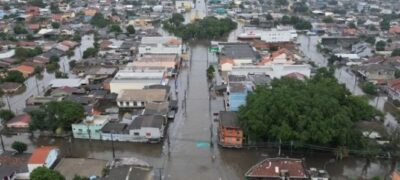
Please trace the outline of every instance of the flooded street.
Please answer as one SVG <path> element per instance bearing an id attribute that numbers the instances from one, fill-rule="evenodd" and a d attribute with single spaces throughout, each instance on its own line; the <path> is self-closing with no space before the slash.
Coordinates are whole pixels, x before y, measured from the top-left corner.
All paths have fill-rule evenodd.
<path id="1" fill-rule="evenodd" d="M 26 90 L 20 94 L 12 95 L 8 96 L 3 96 L 3 101 L 7 105 L 2 108 L 8 108 L 7 101 L 9 102 L 10 108 L 14 113 L 18 114 L 22 113 L 25 106 L 25 100 L 32 96 L 43 95 L 51 80 L 56 78 L 55 77 L 54 73 L 49 73 L 44 71 L 40 77 L 36 76 L 29 77 L 24 83 L 26 88 Z M 61 57 L 59 63 L 61 72 L 67 72 L 70 78 L 76 77 L 69 70 L 69 62 L 73 60 L 80 60 L 82 57 L 83 51 L 90 47 L 93 47 L 94 39 L 93 35 L 84 35 L 81 41 L 81 45 L 74 49 L 74 56 L 69 58 L 66 56 Z"/>
<path id="2" fill-rule="evenodd" d="M 190 44 L 190 60 L 184 63 L 177 79 L 170 81 L 171 92 L 178 92 L 172 95 L 172 99 L 178 100 L 178 110 L 173 121 L 169 123 L 168 134 L 163 143 L 157 144 L 147 144 L 123 142 L 115 142 L 115 157 L 136 157 L 150 163 L 154 168 L 155 175 L 161 175 L 160 179 L 183 180 L 219 180 L 238 180 L 243 179 L 245 172 L 252 166 L 266 158 L 278 156 L 278 148 L 269 147 L 254 149 L 223 149 L 216 144 L 218 123 L 213 121 L 212 113 L 224 110 L 222 97 L 210 97 L 208 83 L 206 77 L 206 70 L 209 64 L 217 65 L 217 56 L 208 52 L 208 44 Z M 305 158 L 306 167 L 324 168 L 324 164 L 333 179 L 345 179 L 362 177 L 368 179 L 376 176 L 387 178 L 391 171 L 391 162 L 387 160 L 373 160 L 367 165 L 365 158 L 348 158 L 330 163 L 326 163 L 335 156 L 331 151 L 323 153 L 312 151 L 306 151 L 293 149 L 293 151 L 284 150 L 282 156 Z M 11 144 L 16 140 L 29 144 L 28 152 L 32 152 L 32 147 L 44 145 L 52 145 L 60 147 L 63 155 L 69 157 L 112 160 L 112 143 L 108 141 L 84 140 L 65 138 L 31 137 L 27 133 L 14 136 L 4 136 L 6 150 L 11 150 Z M 43 94 L 43 90 L 54 76 L 45 72 L 43 78 L 37 80 L 39 89 L 37 90 L 35 77 L 29 78 L 26 82 L 28 88 L 23 94 L 9 97 L 12 110 L 19 112 L 25 107 L 25 99 L 32 95 Z M 298 40 L 301 44 L 300 49 L 304 54 L 319 66 L 327 66 L 326 59 L 316 49 L 318 37 L 299 36 Z M 352 92 L 358 95 L 364 94 L 356 84 L 354 74 L 344 67 L 337 70 L 335 75 L 341 83 L 345 83 L 347 88 Z M 83 52 L 86 48 L 93 46 L 93 36 L 83 36 L 81 47 L 75 50 L 75 56 L 70 58 L 62 57 L 60 63 L 61 71 L 69 72 L 68 62 L 73 59 L 80 60 Z M 370 103 L 385 112 L 385 123 L 393 127 L 397 126 L 397 122 L 393 113 L 393 108 L 385 103 L 385 97 L 371 99 Z M 238 24 L 238 29 L 230 34 L 228 41 L 236 41 L 236 35 L 242 31 L 242 25 Z M 204 0 L 196 2 L 196 8 L 207 9 Z M 217 84 L 221 77 L 217 76 Z M 190 18 L 187 14 L 186 19 Z"/>

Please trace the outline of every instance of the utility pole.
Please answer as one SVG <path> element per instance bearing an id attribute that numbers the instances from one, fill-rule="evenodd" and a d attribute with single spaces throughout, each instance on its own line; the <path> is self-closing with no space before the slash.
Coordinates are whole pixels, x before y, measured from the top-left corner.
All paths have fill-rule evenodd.
<path id="1" fill-rule="evenodd" d="M 8 107 L 9 110 L 12 111 L 11 108 L 11 106 L 9 101 L 9 97 L 10 96 L 6 95 L 6 99 Z"/>
<path id="2" fill-rule="evenodd" d="M 0 139 L 3 153 L 4 151 L 5 153 L 5 148 L 3 139 L 2 134 L 2 130 L 4 129 L 1 129 L 0 132 Z"/>
<path id="3" fill-rule="evenodd" d="M 113 135 L 113 131 L 111 131 L 111 139 L 112 147 L 112 151 L 113 159 L 115 159 L 115 151 L 114 144 Z"/>

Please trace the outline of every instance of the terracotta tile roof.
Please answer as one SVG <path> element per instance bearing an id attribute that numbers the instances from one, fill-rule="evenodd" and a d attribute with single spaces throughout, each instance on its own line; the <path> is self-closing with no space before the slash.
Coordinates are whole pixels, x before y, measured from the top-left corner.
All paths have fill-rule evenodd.
<path id="1" fill-rule="evenodd" d="M 10 124 L 18 122 L 23 123 L 29 124 L 31 119 L 29 115 L 30 114 L 24 113 L 26 114 L 19 115 L 13 118 L 6 123 L 9 124 Z"/>
<path id="2" fill-rule="evenodd" d="M 293 178 L 306 179 L 307 177 L 306 173 L 302 160 L 298 159 L 284 158 L 268 158 L 259 163 L 254 166 L 246 173 L 246 177 L 253 177 L 268 178 L 266 177 L 273 178 L 277 178 L 281 177 L 280 175 L 281 171 L 285 170 L 290 178 Z"/>
<path id="3" fill-rule="evenodd" d="M 34 67 L 26 65 L 19 65 L 21 66 L 17 66 L 16 69 L 16 70 L 21 72 L 23 73 L 27 73 L 29 74 L 34 72 Z"/>
<path id="4" fill-rule="evenodd" d="M 400 34 L 400 26 L 394 26 L 390 28 L 389 31 L 391 33 L 393 33 Z"/>
<path id="5" fill-rule="evenodd" d="M 220 65 L 225 64 L 232 64 L 233 66 L 234 62 L 232 58 L 225 57 L 221 59 L 219 63 Z"/>
<path id="6" fill-rule="evenodd" d="M 292 72 L 294 73 L 290 73 L 284 76 L 286 77 L 297 78 L 295 79 L 304 80 L 305 79 L 305 75 L 302 74 L 297 72 Z"/>
<path id="7" fill-rule="evenodd" d="M 388 81 L 387 83 L 390 88 L 396 91 L 400 91 L 400 79 L 396 79 L 394 80 Z"/>
<path id="8" fill-rule="evenodd" d="M 51 150 L 55 149 L 55 147 L 51 146 L 42 146 L 44 147 L 39 147 L 34 150 L 28 162 L 28 164 L 44 164 Z"/>

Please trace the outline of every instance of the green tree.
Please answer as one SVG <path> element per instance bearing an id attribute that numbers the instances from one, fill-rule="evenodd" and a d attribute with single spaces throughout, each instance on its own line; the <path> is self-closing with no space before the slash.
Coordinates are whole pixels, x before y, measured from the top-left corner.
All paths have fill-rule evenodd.
<path id="1" fill-rule="evenodd" d="M 108 19 L 106 19 L 102 13 L 98 12 L 92 17 L 91 21 L 90 19 L 90 24 L 92 24 L 92 25 L 97 27 L 102 28 L 106 27 L 109 23 Z"/>
<path id="2" fill-rule="evenodd" d="M 381 40 L 377 42 L 376 45 L 376 50 L 379 51 L 384 51 L 386 46 L 386 42 Z"/>
<path id="3" fill-rule="evenodd" d="M 365 41 L 366 42 L 372 45 L 374 45 L 376 41 L 375 37 L 373 36 L 368 36 Z"/>
<path id="4" fill-rule="evenodd" d="M 354 22 L 350 22 L 349 24 L 348 22 L 348 27 L 354 29 L 358 28 L 357 27 Z"/>
<path id="5" fill-rule="evenodd" d="M 96 48 L 88 48 L 84 51 L 83 56 L 84 59 L 91 57 L 95 57 L 97 55 L 98 51 Z"/>
<path id="6" fill-rule="evenodd" d="M 0 112 L 0 120 L 1 122 L 1 119 L 3 124 L 8 121 L 15 117 L 15 115 L 12 111 L 4 109 L 1 109 Z"/>
<path id="7" fill-rule="evenodd" d="M 57 63 L 61 60 L 60 59 L 58 56 L 54 55 L 50 57 L 49 60 L 50 63 Z"/>
<path id="8" fill-rule="evenodd" d="M 18 24 L 14 26 L 13 30 L 15 34 L 27 34 L 28 32 L 24 27 L 23 25 L 19 24 Z"/>
<path id="9" fill-rule="evenodd" d="M 386 31 L 390 29 L 390 20 L 386 18 L 385 18 L 380 22 L 380 26 L 381 30 L 386 30 Z"/>
<path id="10" fill-rule="evenodd" d="M 378 93 L 378 89 L 376 85 L 370 82 L 365 82 L 361 84 L 361 87 L 363 91 L 367 94 L 372 95 L 376 95 Z"/>
<path id="11" fill-rule="evenodd" d="M 239 121 L 249 138 L 254 141 L 276 141 L 281 140 L 284 142 L 294 141 L 300 144 L 315 144 L 334 147 L 342 146 L 353 147 L 358 147 L 363 146 L 363 139 L 360 131 L 355 128 L 355 123 L 362 120 L 368 120 L 374 117 L 377 112 L 368 102 L 366 98 L 351 95 L 344 85 L 340 84 L 334 76 L 334 70 L 329 70 L 324 68 L 318 70 L 316 74 L 313 78 L 302 81 L 294 78 L 287 78 L 275 79 L 271 82 L 271 86 L 260 86 L 252 93 L 247 96 L 246 105 L 239 108 Z"/>
<path id="12" fill-rule="evenodd" d="M 323 20 L 324 23 L 333 23 L 334 21 L 332 17 L 330 16 L 326 16 L 328 17 L 324 17 Z"/>
<path id="13" fill-rule="evenodd" d="M 80 42 L 81 42 L 82 37 L 78 34 L 74 34 L 73 39 L 73 41 Z"/>
<path id="14" fill-rule="evenodd" d="M 24 142 L 14 141 L 12 144 L 12 148 L 15 150 L 20 154 L 21 154 L 27 150 L 27 144 L 23 143 Z"/>
<path id="15" fill-rule="evenodd" d="M 212 79 L 214 77 L 215 69 L 213 65 L 210 65 L 207 69 L 207 75 L 208 79 Z"/>
<path id="16" fill-rule="evenodd" d="M 29 0 L 28 3 L 28 4 L 33 6 L 37 6 L 41 8 L 45 8 L 46 5 L 47 4 L 42 1 L 44 0 Z"/>
<path id="17" fill-rule="evenodd" d="M 51 24 L 52 28 L 57 29 L 61 28 L 60 27 L 60 23 L 56 22 L 52 22 Z"/>
<path id="18" fill-rule="evenodd" d="M 34 49 L 28 48 L 18 47 L 15 49 L 15 53 L 14 57 L 21 59 L 28 58 L 30 58 L 38 55 L 43 53 L 42 49 L 39 47 L 35 47 Z"/>
<path id="19" fill-rule="evenodd" d="M 400 48 L 396 48 L 398 49 L 394 49 L 391 54 L 392 57 L 396 56 L 400 56 Z"/>
<path id="20" fill-rule="evenodd" d="M 57 171 L 49 169 L 46 167 L 37 167 L 31 172 L 30 176 L 30 180 L 65 180 L 65 176 L 64 178 L 63 175 Z"/>
<path id="21" fill-rule="evenodd" d="M 130 34 L 135 34 L 136 30 L 135 30 L 134 26 L 130 25 L 128 25 L 126 29 L 129 35 Z"/>
<path id="22" fill-rule="evenodd" d="M 275 0 L 275 5 L 278 6 L 287 6 L 288 5 L 288 1 L 286 0 Z"/>
<path id="23" fill-rule="evenodd" d="M 51 3 L 50 5 L 50 9 L 51 13 L 56 14 L 61 12 L 59 8 L 57 3 Z"/>
<path id="24" fill-rule="evenodd" d="M 89 180 L 89 178 L 87 177 L 76 175 L 73 177 L 73 180 Z"/>
<path id="25" fill-rule="evenodd" d="M 4 78 L 4 82 L 11 82 L 22 83 L 26 80 L 25 79 L 22 73 L 18 71 L 14 70 L 10 71 L 8 71 L 6 77 Z"/>
<path id="26" fill-rule="evenodd" d="M 109 27 L 109 31 L 112 32 L 117 33 L 121 33 L 122 31 L 122 30 L 118 24 L 113 24 Z"/>
<path id="27" fill-rule="evenodd" d="M 41 72 L 45 69 L 41 66 L 35 66 L 34 70 L 34 74 L 41 74 Z"/>
<path id="28" fill-rule="evenodd" d="M 51 102 L 47 103 L 37 110 L 29 112 L 31 116 L 30 129 L 33 130 L 48 130 L 53 131 L 57 129 L 57 128 L 70 129 L 72 123 L 78 122 L 82 120 L 84 116 L 84 109 L 82 105 L 78 103 L 70 101 L 63 101 L 61 102 Z"/>
<path id="29" fill-rule="evenodd" d="M 182 14 L 177 13 L 173 13 L 171 19 L 169 21 L 176 26 L 177 26 L 181 25 L 184 21 L 184 18 Z"/>

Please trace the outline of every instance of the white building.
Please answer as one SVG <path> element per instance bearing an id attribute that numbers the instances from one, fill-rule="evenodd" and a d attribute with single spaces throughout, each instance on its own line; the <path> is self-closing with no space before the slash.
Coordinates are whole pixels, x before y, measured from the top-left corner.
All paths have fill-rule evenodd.
<path id="1" fill-rule="evenodd" d="M 119 107 L 128 108 L 144 108 L 147 103 L 153 103 L 151 102 L 160 103 L 167 101 L 168 95 L 168 93 L 166 89 L 130 89 L 128 90 L 122 90 L 120 94 L 118 95 L 117 99 L 117 103 Z"/>
<path id="2" fill-rule="evenodd" d="M 154 85 L 165 85 L 168 83 L 168 79 L 164 78 L 166 76 L 165 71 L 165 69 L 137 69 L 131 68 L 133 69 L 126 69 L 118 71 L 117 73 L 111 81 L 110 84 L 110 92 L 119 94 L 122 90 L 137 89 L 142 89 L 147 86 Z"/>
<path id="3" fill-rule="evenodd" d="M 297 39 L 297 34 L 295 30 L 287 29 L 273 29 L 269 30 L 253 29 L 246 29 L 245 32 L 239 35 L 238 36 L 239 39 L 259 39 L 268 43 L 287 42 L 293 41 L 296 37 Z"/>
<path id="4" fill-rule="evenodd" d="M 249 65 L 233 66 L 231 71 L 230 74 L 234 75 L 238 75 L 259 74 L 264 74 L 269 75 L 272 79 L 275 78 L 280 78 L 283 76 L 293 73 L 299 73 L 305 76 L 306 77 L 310 77 L 311 73 L 311 69 L 309 65 L 305 64 L 271 64 L 265 66 Z"/>
<path id="5" fill-rule="evenodd" d="M 143 37 L 140 44 L 138 49 L 139 53 L 139 55 L 142 54 L 174 54 L 181 55 L 182 53 L 182 42 L 180 38 L 169 36 L 165 36 L 163 37 Z"/>

